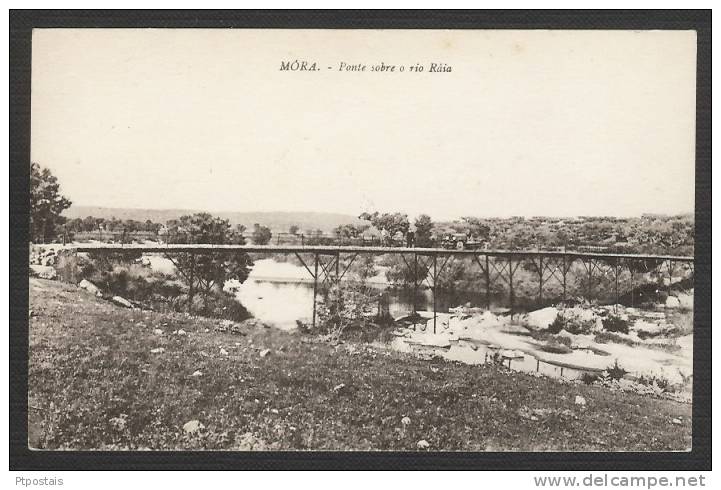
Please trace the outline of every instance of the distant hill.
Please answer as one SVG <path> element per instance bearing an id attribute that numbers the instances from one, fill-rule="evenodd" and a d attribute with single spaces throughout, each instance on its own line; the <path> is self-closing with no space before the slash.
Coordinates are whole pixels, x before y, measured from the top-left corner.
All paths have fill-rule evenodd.
<path id="1" fill-rule="evenodd" d="M 351 215 L 336 213 L 314 212 L 210 212 L 210 214 L 229 220 L 233 225 L 244 224 L 249 230 L 255 222 L 269 227 L 276 232 L 286 232 L 291 225 L 298 225 L 301 230 L 308 231 L 319 229 L 328 233 L 341 224 L 358 223 L 358 218 Z M 200 212 L 196 210 L 170 209 L 149 209 L 115 208 L 73 205 L 62 214 L 70 219 L 90 216 L 107 219 L 114 217 L 121 220 L 133 219 L 139 221 L 150 220 L 157 223 L 164 223 L 172 219 L 176 219 L 184 215 Z"/>

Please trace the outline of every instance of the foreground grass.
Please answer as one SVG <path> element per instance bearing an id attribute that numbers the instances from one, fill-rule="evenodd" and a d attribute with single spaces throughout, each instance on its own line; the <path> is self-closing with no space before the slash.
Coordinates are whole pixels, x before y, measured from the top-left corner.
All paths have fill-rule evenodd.
<path id="1" fill-rule="evenodd" d="M 429 450 L 684 450 L 691 446 L 691 405 L 582 385 L 566 384 L 487 366 L 471 366 L 443 361 L 426 361 L 381 348 L 360 344 L 327 345 L 294 333 L 249 326 L 240 334 L 214 332 L 218 320 L 119 308 L 74 287 L 57 282 L 30 279 L 29 446 L 48 449 L 150 449 L 323 450 L 416 450 L 421 439 L 429 442 Z M 205 427 L 189 434 L 182 426 L 195 419 Z M 577 394 L 587 399 L 585 408 L 574 403 Z M 181 328 L 187 335 L 171 334 Z M 150 353 L 161 346 L 165 352 Z"/>

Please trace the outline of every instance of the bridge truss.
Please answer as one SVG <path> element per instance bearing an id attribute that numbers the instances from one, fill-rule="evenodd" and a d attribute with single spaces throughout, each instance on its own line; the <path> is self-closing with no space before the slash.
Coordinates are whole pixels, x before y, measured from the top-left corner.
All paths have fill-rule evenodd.
<path id="1" fill-rule="evenodd" d="M 401 257 L 413 281 L 414 300 L 413 311 L 416 311 L 416 298 L 421 286 L 425 283 L 432 292 L 433 302 L 433 328 L 436 333 L 437 315 L 437 292 L 440 276 L 449 263 L 460 258 L 470 258 L 478 267 L 483 280 L 486 308 L 490 309 L 492 292 L 496 283 L 501 283 L 508 287 L 511 316 L 515 305 L 515 278 L 519 267 L 523 264 L 529 270 L 534 271 L 537 279 L 537 300 L 543 300 L 544 288 L 553 283 L 562 290 L 562 299 L 568 299 L 568 276 L 572 266 L 580 262 L 586 275 L 584 297 L 589 300 L 593 299 L 595 279 L 596 285 L 604 278 L 612 280 L 616 305 L 621 294 L 632 293 L 636 286 L 636 275 L 641 272 L 654 270 L 667 275 L 669 294 L 674 272 L 679 265 L 686 264 L 693 275 L 694 258 L 687 256 L 591 253 L 568 251 L 532 251 L 464 250 L 428 248 L 376 247 L 269 245 L 263 246 L 196 244 L 171 244 L 159 246 L 149 246 L 138 244 L 94 244 L 90 245 L 69 245 L 62 248 L 82 253 L 111 253 L 136 252 L 163 254 L 172 260 L 175 254 L 190 254 L 194 261 L 194 255 L 233 251 L 257 254 L 294 254 L 313 280 L 313 306 L 312 325 L 316 325 L 317 296 L 320 287 L 339 284 L 346 275 L 354 261 L 362 254 L 379 255 L 393 254 Z M 622 271 L 629 271 L 632 284 L 623 291 L 618 282 Z"/>

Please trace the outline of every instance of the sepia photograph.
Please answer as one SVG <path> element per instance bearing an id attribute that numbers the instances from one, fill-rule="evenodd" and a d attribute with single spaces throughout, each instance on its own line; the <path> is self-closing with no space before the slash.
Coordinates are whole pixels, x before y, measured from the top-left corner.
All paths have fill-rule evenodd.
<path id="1" fill-rule="evenodd" d="M 27 448 L 40 451 L 545 452 L 687 452 L 693 449 L 694 321 L 696 210 L 697 33 L 693 30 L 435 29 L 305 29 L 36 28 L 32 30 L 30 139 L 27 409 Z"/>

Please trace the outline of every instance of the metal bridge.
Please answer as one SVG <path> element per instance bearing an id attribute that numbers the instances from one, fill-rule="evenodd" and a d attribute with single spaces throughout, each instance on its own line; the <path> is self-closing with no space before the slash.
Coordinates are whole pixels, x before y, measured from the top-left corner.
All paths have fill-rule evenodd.
<path id="1" fill-rule="evenodd" d="M 436 329 L 437 308 L 436 303 L 436 284 L 441 273 L 452 258 L 471 258 L 479 267 L 485 286 L 486 307 L 490 308 L 492 287 L 495 281 L 501 280 L 508 286 L 511 315 L 515 304 L 514 276 L 521 263 L 532 264 L 538 283 L 538 300 L 542 299 L 544 286 L 555 280 L 562 289 L 563 300 L 567 298 L 567 277 L 572 265 L 577 262 L 581 263 L 587 276 L 585 297 L 590 300 L 593 294 L 593 279 L 602 276 L 614 279 L 616 304 L 619 298 L 619 275 L 623 269 L 630 271 L 632 279 L 632 292 L 635 285 L 634 274 L 639 265 L 668 274 L 670 291 L 675 264 L 687 264 L 693 273 L 694 258 L 689 256 L 602 253 L 592 253 L 572 251 L 507 250 L 467 250 L 434 248 L 335 246 L 196 244 L 143 245 L 139 244 L 70 244 L 61 248 L 83 253 L 121 253 L 130 251 L 163 254 L 175 263 L 172 255 L 180 253 L 193 255 L 226 252 L 240 252 L 258 254 L 294 254 L 313 279 L 313 327 L 316 323 L 316 307 L 319 282 L 322 288 L 326 283 L 336 284 L 342 280 L 359 254 L 381 255 L 392 254 L 401 256 L 413 279 L 415 297 L 424 280 L 432 292 L 433 304 L 434 334 Z"/>

